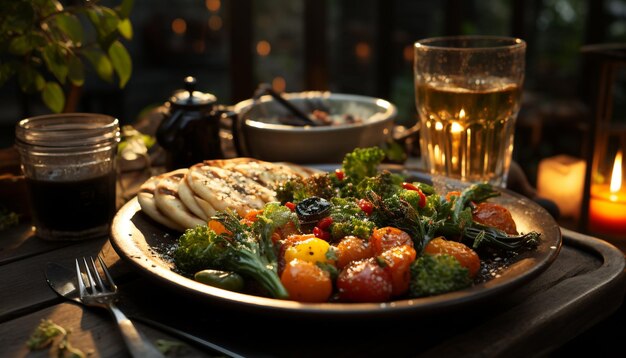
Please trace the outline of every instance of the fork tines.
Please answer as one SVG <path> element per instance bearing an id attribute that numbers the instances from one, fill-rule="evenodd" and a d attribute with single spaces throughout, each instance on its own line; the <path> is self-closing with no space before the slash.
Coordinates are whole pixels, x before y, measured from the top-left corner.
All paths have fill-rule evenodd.
<path id="1" fill-rule="evenodd" d="M 106 278 L 104 281 L 101 276 L 93 258 L 93 257 L 78 259 L 75 260 L 79 290 L 81 297 L 88 293 L 86 289 L 89 289 L 91 294 L 110 292 L 115 292 L 117 288 L 110 274 L 106 265 L 100 256 L 97 256 L 101 268 Z M 84 268 L 84 274 L 81 268 L 81 260 Z M 85 285 L 85 279 L 83 273 L 89 283 Z"/>

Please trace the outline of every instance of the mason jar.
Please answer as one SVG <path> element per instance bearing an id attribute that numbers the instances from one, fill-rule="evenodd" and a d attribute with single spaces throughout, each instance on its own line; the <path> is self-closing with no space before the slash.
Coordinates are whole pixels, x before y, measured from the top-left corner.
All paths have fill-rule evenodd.
<path id="1" fill-rule="evenodd" d="M 16 126 L 16 146 L 20 154 L 22 171 L 25 177 L 28 196 L 36 236 L 48 240 L 81 240 L 99 237 L 108 234 L 111 222 L 116 210 L 116 152 L 120 137 L 119 123 L 117 119 L 106 115 L 85 113 L 70 113 L 38 116 L 21 120 Z"/>

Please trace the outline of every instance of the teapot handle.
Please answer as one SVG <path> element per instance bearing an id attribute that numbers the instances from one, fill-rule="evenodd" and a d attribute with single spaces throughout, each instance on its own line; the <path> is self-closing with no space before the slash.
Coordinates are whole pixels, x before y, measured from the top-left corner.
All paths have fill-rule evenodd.
<path id="1" fill-rule="evenodd" d="M 219 117 L 221 119 L 230 119 L 230 125 L 228 129 L 230 129 L 233 138 L 233 142 L 234 148 L 238 157 L 250 156 L 245 143 L 245 139 L 242 128 L 242 118 L 234 111 L 234 107 L 230 106 L 216 106 L 215 112 Z"/>
<path id="2" fill-rule="evenodd" d="M 181 111 L 178 111 L 169 117 L 164 119 L 160 124 L 157 130 L 156 135 L 157 141 L 160 145 L 166 149 L 170 148 L 176 139 L 178 132 L 178 128 L 175 127 L 175 125 L 179 120 L 182 113 Z"/>

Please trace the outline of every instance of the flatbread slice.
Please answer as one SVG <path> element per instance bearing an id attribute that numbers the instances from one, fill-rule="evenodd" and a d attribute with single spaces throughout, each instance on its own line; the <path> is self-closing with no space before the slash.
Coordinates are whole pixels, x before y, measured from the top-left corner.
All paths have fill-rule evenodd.
<path id="1" fill-rule="evenodd" d="M 274 191 L 261 185 L 238 172 L 224 169 L 219 167 L 202 164 L 197 164 L 189 168 L 188 176 L 188 183 L 193 191 L 201 198 L 205 200 L 209 203 L 217 210 L 222 211 L 228 208 L 243 216 L 251 209 L 261 209 L 266 202 L 275 201 L 276 199 Z"/>
<path id="2" fill-rule="evenodd" d="M 178 190 L 179 198 L 188 209 L 194 214 L 202 220 L 207 221 L 210 216 L 208 214 L 198 202 L 198 201 L 203 199 L 198 198 L 188 185 L 187 180 L 187 174 L 179 183 Z M 185 171 L 188 172 L 188 170 Z"/>
<path id="3" fill-rule="evenodd" d="M 291 165 L 284 163 L 275 163 L 263 161 L 251 158 L 244 157 L 225 160 L 217 160 L 205 161 L 204 164 L 238 172 L 267 188 L 273 188 L 280 183 L 298 177 L 306 178 L 310 175 L 306 171 L 296 168 Z"/>
<path id="4" fill-rule="evenodd" d="M 141 185 L 137 195 L 138 201 L 143 212 L 149 217 L 155 221 L 168 228 L 181 232 L 185 230 L 185 228 L 169 218 L 162 213 L 160 211 L 157 207 L 154 195 L 156 188 L 157 177 L 150 177 L 145 183 Z"/>
<path id="5" fill-rule="evenodd" d="M 188 171 L 187 167 L 159 175 L 155 185 L 155 189 L 154 196 L 157 207 L 163 214 L 180 225 L 185 228 L 193 228 L 199 225 L 207 224 L 206 222 L 191 212 L 179 197 L 178 189 L 180 183 Z"/>

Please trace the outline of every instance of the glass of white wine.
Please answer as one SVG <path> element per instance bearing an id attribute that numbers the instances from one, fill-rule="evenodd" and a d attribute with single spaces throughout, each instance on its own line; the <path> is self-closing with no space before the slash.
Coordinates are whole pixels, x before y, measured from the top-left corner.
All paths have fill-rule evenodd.
<path id="1" fill-rule="evenodd" d="M 422 39 L 414 44 L 414 69 L 416 104 L 421 123 L 420 142 L 425 167 L 435 177 L 439 176 L 469 183 L 488 182 L 495 186 L 505 187 L 512 156 L 515 121 L 519 110 L 525 71 L 525 58 L 526 42 L 517 38 L 486 36 L 459 36 Z"/>

